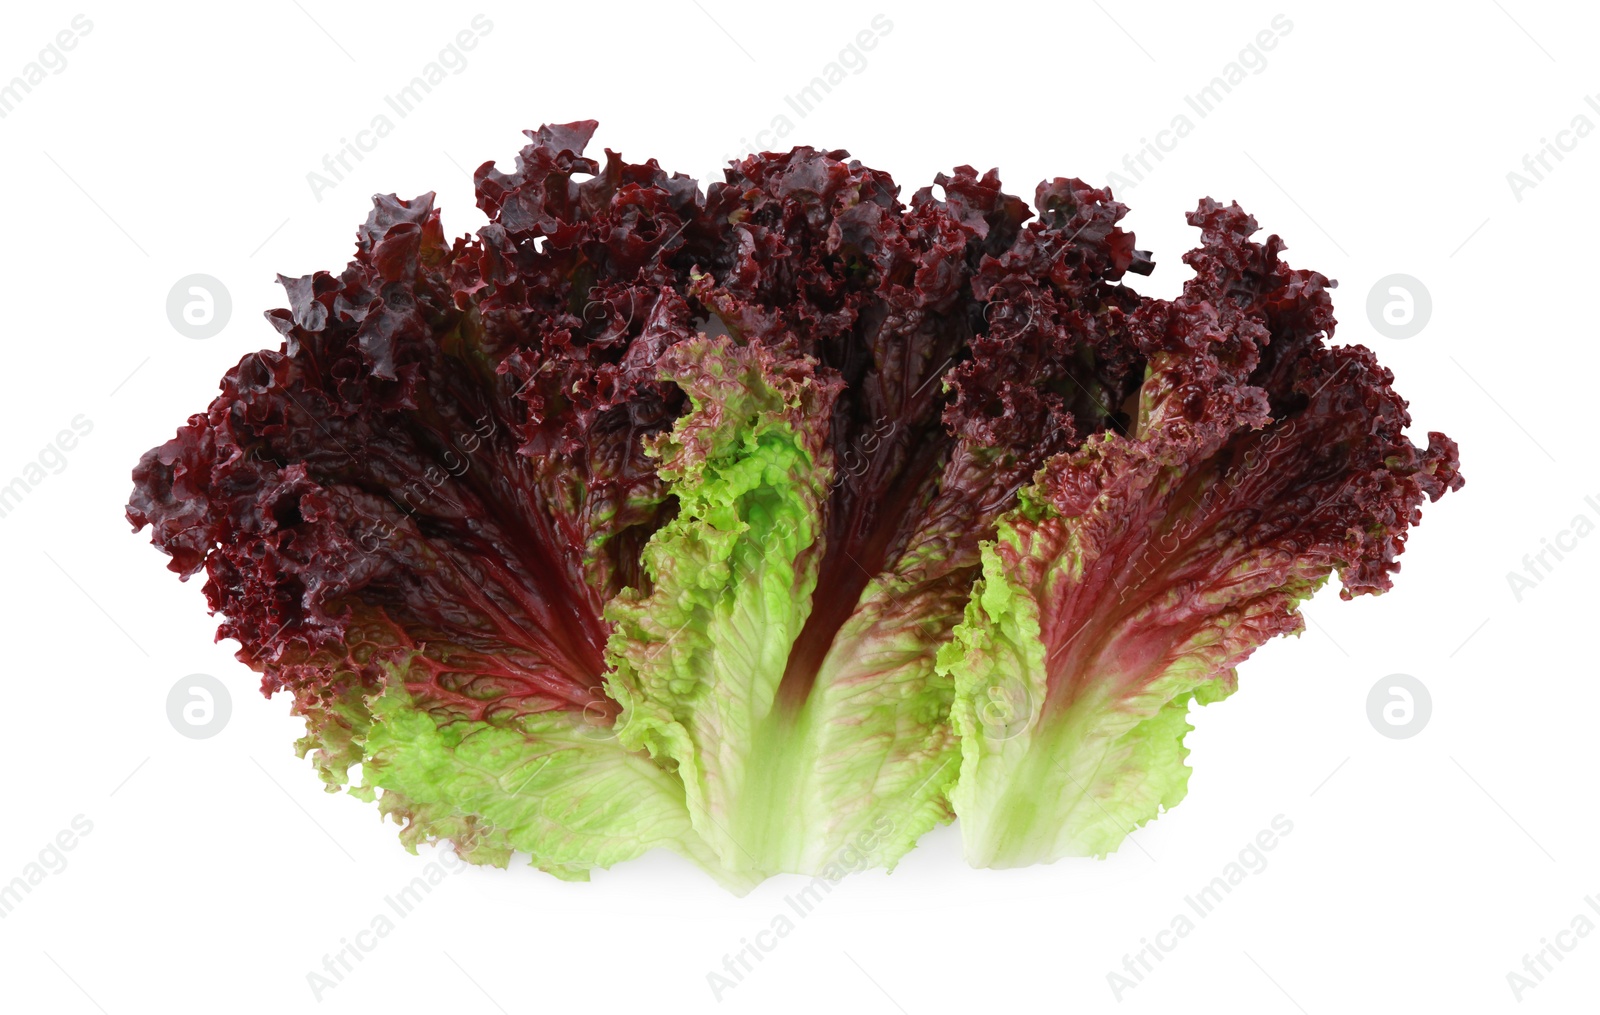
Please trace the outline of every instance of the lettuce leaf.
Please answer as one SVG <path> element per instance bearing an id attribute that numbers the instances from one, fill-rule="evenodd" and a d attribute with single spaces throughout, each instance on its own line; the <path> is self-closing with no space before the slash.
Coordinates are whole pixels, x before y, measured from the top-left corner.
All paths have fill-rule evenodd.
<path id="1" fill-rule="evenodd" d="M 978 866 L 1017 866 L 1072 855 L 1105 855 L 1135 828 L 1179 802 L 1187 791 L 1187 706 L 1217 701 L 1236 690 L 1236 665 L 1270 637 L 1302 630 L 1298 607 L 1337 570 L 1344 597 L 1386 590 L 1422 500 L 1461 486 L 1455 444 L 1438 433 L 1420 450 L 1403 435 L 1410 417 L 1371 353 L 1362 347 L 1325 348 L 1334 324 L 1326 277 L 1283 265 L 1280 241 L 1250 242 L 1256 222 L 1237 208 L 1205 201 L 1189 220 L 1203 229 L 1202 245 L 1184 259 L 1197 271 L 1178 300 L 1142 305 L 1131 326 L 1147 362 L 1136 423 L 1126 432 L 1104 432 L 1048 462 L 984 548 L 984 570 L 955 638 L 939 659 L 957 688 L 953 721 L 962 743 L 962 776 L 952 795 L 969 861 Z"/>
<path id="2" fill-rule="evenodd" d="M 662 846 L 681 852 L 738 892 L 773 873 L 892 867 L 928 829 L 959 814 L 972 861 L 995 866 L 1106 850 L 1186 791 L 1186 709 L 1232 692 L 1235 666 L 1267 637 L 1298 630 L 1297 606 L 1337 570 L 1346 596 L 1386 589 L 1421 501 L 1460 486 L 1454 443 L 1435 433 L 1424 450 L 1405 439 L 1406 407 L 1366 349 L 1325 347 L 1334 324 L 1325 276 L 1289 269 L 1239 208 L 1201 202 L 1194 277 L 1177 301 L 1145 299 L 1123 281 L 1151 269 L 1110 192 L 1067 177 L 1040 183 L 1030 206 L 1002 189 L 997 173 L 961 166 L 901 201 L 895 181 L 836 150 L 750 155 L 706 188 L 656 165 L 582 155 L 597 125 L 581 121 L 533 130 L 511 173 L 485 162 L 473 176 L 486 227 L 448 243 L 431 197 L 378 196 L 344 270 L 281 278 L 289 305 L 266 314 L 282 345 L 248 355 L 223 377 L 220 396 L 138 464 L 127 512 L 185 579 L 203 572 L 206 600 L 267 695 L 285 694 L 307 730 L 298 746 L 331 791 L 345 788 L 400 824 L 405 845 L 445 839 L 474 861 L 505 865 L 515 853 L 567 879 Z"/>
<path id="3" fill-rule="evenodd" d="M 1079 181 L 1058 180 L 1039 188 L 1043 220 L 1023 228 L 1030 211 L 988 174 L 961 167 L 900 206 L 891 179 L 834 153 L 803 149 L 748 158 L 708 193 L 707 206 L 728 225 L 734 257 L 695 277 L 692 290 L 726 340 L 667 373 L 690 396 L 691 408 L 656 448 L 680 511 L 644 551 L 654 596 L 613 602 L 616 698 L 626 704 L 622 737 L 678 764 L 697 829 L 735 870 L 817 873 L 845 853 L 891 867 L 930 827 L 951 817 L 945 797 L 959 769 L 949 710 L 953 685 L 934 668 L 979 571 L 979 544 L 1042 461 L 1116 415 L 1079 394 L 1090 389 L 1118 403 L 1137 380 L 1132 359 L 1117 354 L 1137 297 L 1116 282 L 1124 271 L 1150 267 L 1116 223 L 1127 209 Z"/>
<path id="4" fill-rule="evenodd" d="M 701 861 L 711 857 L 689 828 L 681 785 L 671 770 L 620 748 L 611 729 L 619 706 L 605 694 L 606 600 L 642 580 L 638 550 L 672 510 L 643 440 L 671 426 L 683 395 L 659 377 L 657 361 L 668 347 L 693 335 L 685 290 L 696 257 L 679 227 L 702 212 L 694 184 L 611 156 L 604 168 L 579 154 L 595 126 L 591 120 L 535 131 L 511 175 L 479 169 L 479 198 L 492 220 L 477 236 L 446 244 L 431 194 L 410 201 L 378 196 L 345 271 L 281 279 L 291 304 L 266 316 L 285 338 L 281 349 L 250 354 L 226 375 L 213 405 L 140 461 L 128 513 L 185 577 L 204 571 L 207 601 L 268 694 L 287 692 L 308 730 L 300 745 L 333 791 L 362 765 L 361 797 L 382 791 L 381 811 L 406 825 L 405 840 L 450 839 L 467 858 L 504 865 L 514 849 L 565 878 L 668 844 Z M 495 788 L 539 759 L 550 763 L 515 795 Z"/>

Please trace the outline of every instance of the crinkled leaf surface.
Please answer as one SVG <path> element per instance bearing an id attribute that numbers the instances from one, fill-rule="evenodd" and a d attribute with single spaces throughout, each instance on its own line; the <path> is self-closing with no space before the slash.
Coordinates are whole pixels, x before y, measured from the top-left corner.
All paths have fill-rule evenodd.
<path id="1" fill-rule="evenodd" d="M 209 604 L 268 694 L 286 691 L 308 728 L 300 745 L 332 790 L 347 784 L 402 824 L 405 843 L 449 839 L 466 858 L 503 865 L 515 851 L 565 878 L 667 845 L 741 889 L 767 873 L 833 871 L 844 854 L 890 867 L 930 828 L 958 812 L 972 861 L 996 866 L 1112 849 L 1128 830 L 1184 795 L 1186 707 L 1232 691 L 1235 665 L 1267 637 L 1299 629 L 1296 605 L 1337 571 L 1346 596 L 1386 589 L 1420 502 L 1460 485 L 1453 442 L 1435 433 L 1424 450 L 1405 439 L 1406 407 L 1366 349 L 1326 347 L 1333 324 L 1326 277 L 1287 268 L 1241 210 L 1205 201 L 1191 219 L 1204 233 L 1183 296 L 1168 302 L 1140 297 L 1123 278 L 1150 270 L 1110 192 L 1064 177 L 1038 186 L 1033 208 L 965 165 L 901 202 L 893 179 L 838 152 L 802 148 L 744 158 L 706 189 L 655 164 L 584 157 L 594 122 L 541 127 L 507 174 L 486 163 L 473 176 L 488 226 L 448 243 L 431 198 L 378 197 L 346 269 L 281 279 L 290 305 L 267 314 L 283 344 L 241 359 L 210 406 L 139 462 L 128 512 L 185 578 L 203 572 Z"/>
<path id="2" fill-rule="evenodd" d="M 1283 265 L 1280 241 L 1251 242 L 1256 223 L 1237 208 L 1206 202 L 1189 219 L 1203 231 L 1203 245 L 1185 258 L 1197 272 L 1178 301 L 1152 301 L 1137 310 L 1130 327 L 1147 364 L 1137 419 L 1127 432 L 1107 431 L 1052 459 L 1001 522 L 957 638 L 940 656 L 956 687 L 955 726 L 962 739 L 963 771 L 953 797 L 969 859 L 979 866 L 1014 866 L 1072 855 L 1105 855 L 1133 829 L 1182 799 L 1187 789 L 1186 708 L 1223 698 L 1236 688 L 1235 666 L 1265 640 L 1304 626 L 1296 607 L 1337 570 L 1345 596 L 1388 589 L 1409 526 L 1420 520 L 1419 504 L 1460 485 L 1454 444 L 1438 433 L 1420 450 L 1403 436 L 1410 417 L 1369 350 L 1324 347 L 1333 323 L 1327 278 Z"/>

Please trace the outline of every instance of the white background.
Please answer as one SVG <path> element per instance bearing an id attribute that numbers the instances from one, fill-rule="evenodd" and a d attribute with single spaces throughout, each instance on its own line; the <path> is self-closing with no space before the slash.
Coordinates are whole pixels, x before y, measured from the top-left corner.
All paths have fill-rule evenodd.
<path id="1" fill-rule="evenodd" d="M 1598 536 L 1585 539 L 1518 601 L 1506 575 L 1600 500 L 1593 448 L 1600 135 L 1586 138 L 1518 201 L 1505 175 L 1590 107 L 1594 9 L 1472 0 L 1440 14 L 1397 4 L 1059 4 L 739 6 L 727 0 L 626 4 L 363 5 L 270 0 L 247 5 L 11 5 L 0 36 L 0 82 L 19 72 L 81 11 L 94 27 L 0 123 L 4 332 L 0 484 L 19 474 L 80 413 L 94 429 L 0 524 L 5 642 L 0 881 L 11 880 L 80 813 L 94 828 L 0 925 L 0 996 L 13 1012 L 563 1011 L 934 1012 L 954 1011 L 1573 1011 L 1600 988 L 1600 932 L 1584 940 L 1518 1004 L 1506 976 L 1600 895 L 1592 780 Z M 1030 199 L 1038 179 L 1067 174 L 1098 182 L 1182 111 L 1195 128 L 1125 199 L 1131 227 L 1159 264 L 1142 291 L 1175 295 L 1195 233 L 1182 219 L 1202 194 L 1238 201 L 1290 244 L 1290 262 L 1338 278 L 1339 341 L 1370 344 L 1393 371 L 1418 423 L 1459 439 L 1467 487 L 1425 510 L 1392 594 L 1344 604 L 1332 586 L 1309 605 L 1306 635 L 1268 645 L 1241 668 L 1241 693 L 1195 714 L 1190 797 L 1108 858 L 994 873 L 964 866 L 956 828 L 938 829 L 894 871 L 848 878 L 719 1003 L 706 977 L 774 918 L 801 880 L 780 877 L 738 900 L 676 858 L 657 854 L 572 885 L 523 867 L 452 876 L 319 1003 L 305 980 L 428 862 L 406 854 L 371 805 L 326 793 L 289 748 L 299 726 L 213 636 L 197 582 L 182 585 L 122 519 L 132 464 L 214 396 L 218 376 L 244 353 L 278 341 L 259 314 L 284 302 L 272 278 L 343 266 L 372 193 L 437 191 L 449 234 L 480 226 L 467 172 L 488 158 L 508 169 L 526 127 L 593 116 L 602 123 L 595 144 L 701 176 L 785 113 L 792 143 L 845 149 L 914 190 L 953 165 L 999 166 L 1010 191 Z M 319 202 L 306 177 L 482 11 L 494 26 L 467 61 Z M 1118 1002 L 1107 978 L 1280 813 L 1294 829 L 1243 884 Z M 189 673 L 215 674 L 232 689 L 232 722 L 208 741 L 180 737 L 166 719 L 167 691 Z M 169 325 L 164 302 L 175 280 L 199 271 L 223 280 L 234 311 L 221 335 L 196 342 Z M 1433 295 L 1431 322 L 1406 341 L 1380 336 L 1364 312 L 1368 289 L 1394 271 L 1416 276 Z M 1411 740 L 1382 737 L 1366 717 L 1368 690 L 1391 673 L 1413 674 L 1432 692 L 1432 721 Z M 893 26 L 865 63 L 804 119 L 784 104 L 882 11 Z M 1184 104 L 1281 12 L 1294 26 L 1254 73 L 1202 121 Z"/>

